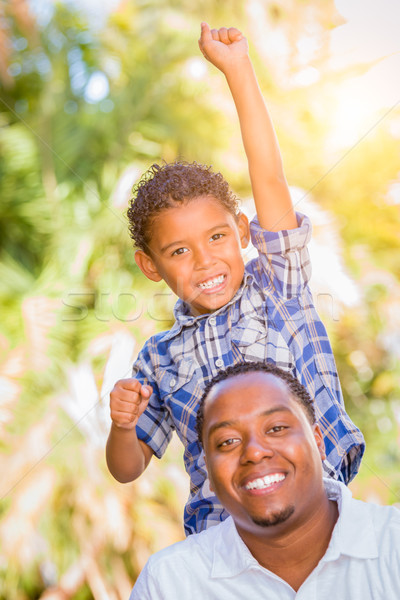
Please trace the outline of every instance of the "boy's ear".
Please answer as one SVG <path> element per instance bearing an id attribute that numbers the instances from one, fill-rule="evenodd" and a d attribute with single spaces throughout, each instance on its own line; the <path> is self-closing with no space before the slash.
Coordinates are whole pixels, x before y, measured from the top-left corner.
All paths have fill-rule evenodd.
<path id="1" fill-rule="evenodd" d="M 137 250 L 135 253 L 135 261 L 138 266 L 147 278 L 153 281 L 158 282 L 162 280 L 162 278 L 159 273 L 151 257 L 142 250 Z"/>
<path id="2" fill-rule="evenodd" d="M 249 222 L 247 217 L 244 213 L 240 212 L 238 216 L 238 226 L 241 244 L 242 249 L 248 246 L 250 239 L 250 231 Z"/>

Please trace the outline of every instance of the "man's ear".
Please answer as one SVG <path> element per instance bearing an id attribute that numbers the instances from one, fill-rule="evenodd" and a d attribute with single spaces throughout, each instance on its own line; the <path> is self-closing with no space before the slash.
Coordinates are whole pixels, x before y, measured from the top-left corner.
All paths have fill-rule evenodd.
<path id="1" fill-rule="evenodd" d="M 247 217 L 244 213 L 240 212 L 237 218 L 237 224 L 238 226 L 241 245 L 243 249 L 247 247 L 249 243 L 250 239 L 250 233 L 249 222 Z"/>
<path id="2" fill-rule="evenodd" d="M 147 278 L 153 281 L 158 282 L 162 280 L 162 278 L 159 273 L 151 257 L 142 250 L 137 250 L 135 253 L 135 261 L 138 266 Z"/>
<path id="3" fill-rule="evenodd" d="M 326 453 L 324 440 L 320 428 L 316 423 L 313 427 L 314 435 L 317 446 L 322 460 L 326 459 Z"/>
<path id="4" fill-rule="evenodd" d="M 203 451 L 205 464 L 208 478 L 209 484 L 209 488 L 211 492 L 214 492 L 210 478 L 208 474 L 207 459 L 203 449 Z"/>

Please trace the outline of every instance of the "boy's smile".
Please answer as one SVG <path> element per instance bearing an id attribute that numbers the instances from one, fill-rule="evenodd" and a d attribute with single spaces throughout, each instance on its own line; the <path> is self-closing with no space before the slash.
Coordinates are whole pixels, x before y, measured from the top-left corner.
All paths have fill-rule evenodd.
<path id="1" fill-rule="evenodd" d="M 148 278 L 157 281 L 163 279 L 174 292 L 189 305 L 193 315 L 205 314 L 214 311 L 228 303 L 240 287 L 244 273 L 244 265 L 241 249 L 247 246 L 249 237 L 248 219 L 242 214 L 235 218 L 220 202 L 211 196 L 201 196 L 177 206 L 165 209 L 156 217 L 152 226 L 152 235 L 148 254 L 137 250 L 135 257 L 138 265 Z"/>

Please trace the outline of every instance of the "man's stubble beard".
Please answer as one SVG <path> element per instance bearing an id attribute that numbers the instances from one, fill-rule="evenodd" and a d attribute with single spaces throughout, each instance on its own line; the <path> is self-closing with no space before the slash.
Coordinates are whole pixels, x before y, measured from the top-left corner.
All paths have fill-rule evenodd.
<path id="1" fill-rule="evenodd" d="M 254 523 L 259 526 L 264 527 L 268 527 L 272 526 L 277 525 L 284 522 L 294 513 L 295 509 L 294 505 L 290 505 L 285 508 L 268 516 L 264 517 L 254 517 L 250 515 Z"/>

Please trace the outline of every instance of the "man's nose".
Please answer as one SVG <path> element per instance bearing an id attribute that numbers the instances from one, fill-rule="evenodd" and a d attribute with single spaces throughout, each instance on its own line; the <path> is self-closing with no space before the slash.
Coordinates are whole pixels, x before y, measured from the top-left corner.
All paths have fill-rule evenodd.
<path id="1" fill-rule="evenodd" d="M 260 438 L 259 436 L 252 436 L 247 439 L 243 447 L 241 458 L 242 463 L 257 463 L 261 461 L 266 458 L 270 458 L 274 455 L 274 451 L 271 445 L 265 437 Z"/>

